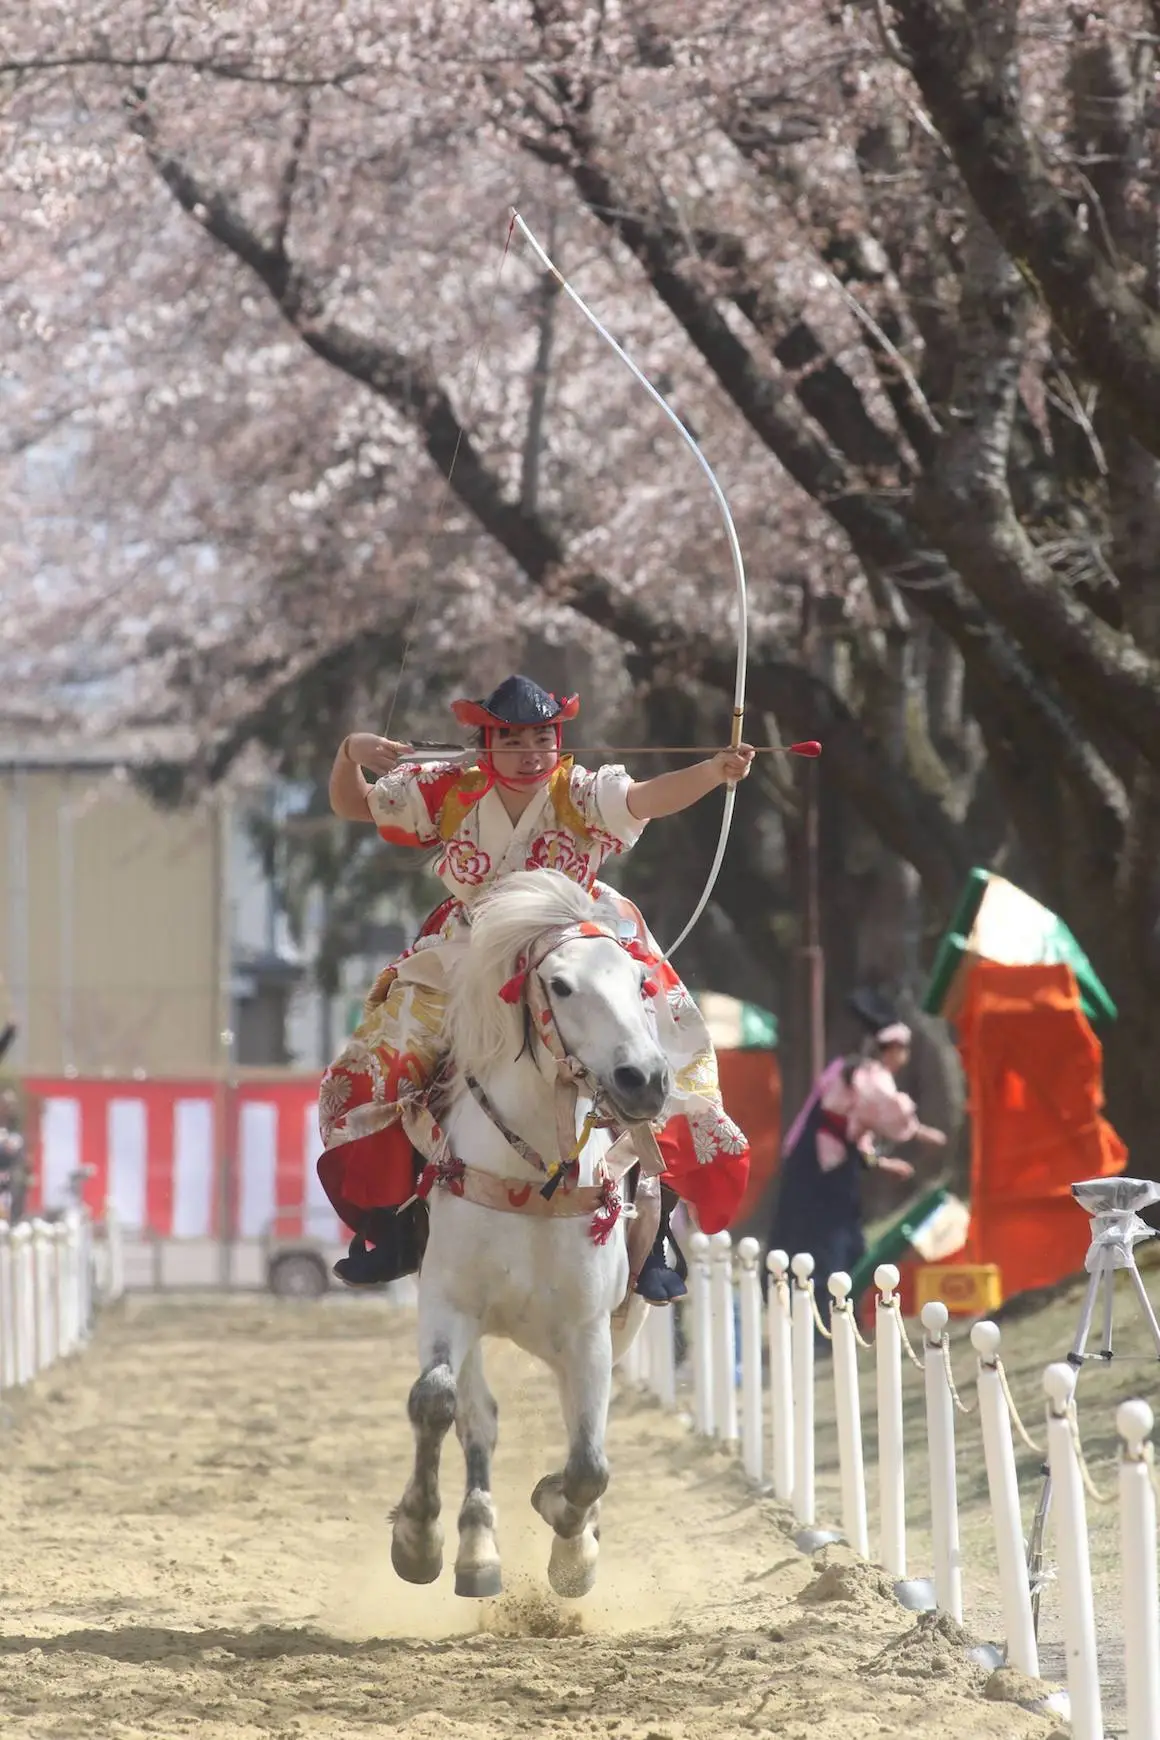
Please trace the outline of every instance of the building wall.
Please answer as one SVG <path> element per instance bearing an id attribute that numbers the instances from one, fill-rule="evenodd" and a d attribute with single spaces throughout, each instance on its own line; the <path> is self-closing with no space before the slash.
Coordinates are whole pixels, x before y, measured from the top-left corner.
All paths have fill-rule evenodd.
<path id="1" fill-rule="evenodd" d="M 9 766 L 0 765 L 0 966 L 21 1034 L 8 1062 L 19 1071 L 34 1073 L 200 1075 L 220 1067 L 222 921 L 221 818 L 217 809 L 175 814 L 155 809 L 114 771 L 98 767 Z"/>

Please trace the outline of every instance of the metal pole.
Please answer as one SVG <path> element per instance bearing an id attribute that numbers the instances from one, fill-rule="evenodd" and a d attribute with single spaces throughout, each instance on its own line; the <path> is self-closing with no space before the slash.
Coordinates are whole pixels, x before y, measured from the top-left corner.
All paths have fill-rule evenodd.
<path id="1" fill-rule="evenodd" d="M 1000 1374 L 999 1353 L 1001 1333 L 997 1325 L 984 1320 L 973 1327 L 969 1337 L 978 1356 L 977 1392 L 998 1567 L 1008 1664 L 1034 1678 L 1040 1673 L 1023 1540 L 1023 1530 L 1009 1409 Z"/>
<path id="2" fill-rule="evenodd" d="M 830 1275 L 828 1285 L 833 1302 L 831 1313 L 831 1329 L 843 1525 L 848 1545 L 863 1558 L 869 1559 L 869 1547 L 856 1338 L 854 1332 L 853 1307 L 850 1297 L 851 1277 L 840 1271 Z"/>
<path id="3" fill-rule="evenodd" d="M 712 1292 L 709 1237 L 698 1230 L 689 1240 L 690 1273 L 689 1277 L 692 1301 L 693 1335 L 694 1411 L 696 1433 L 707 1437 L 713 1435 L 715 1422 L 714 1354 L 712 1327 Z"/>
<path id="4" fill-rule="evenodd" d="M 763 1470 L 764 1432 L 764 1393 L 762 1347 L 762 1304 L 759 1268 L 760 1246 L 755 1238 L 743 1238 L 737 1247 L 741 1271 L 739 1282 L 741 1330 L 742 1443 L 743 1463 L 746 1475 L 753 1484 L 760 1484 Z"/>
<path id="5" fill-rule="evenodd" d="M 803 913 L 801 956 L 806 976 L 806 1008 L 810 1063 L 809 1083 L 816 1081 L 825 1066 L 825 965 L 821 931 L 819 856 L 819 815 L 818 766 L 811 760 L 806 767 L 803 782 Z M 812 593 L 808 579 L 802 579 L 801 642 L 803 661 L 812 670 L 816 648 Z"/>
<path id="6" fill-rule="evenodd" d="M 883 1565 L 898 1579 L 906 1578 L 906 1553 L 904 1430 L 902 1383 L 902 1336 L 895 1295 L 901 1279 L 898 1268 L 890 1263 L 877 1267 L 874 1278 L 878 1293 L 875 1340 L 880 1514 L 880 1552 Z"/>
<path id="7" fill-rule="evenodd" d="M 768 1274 L 767 1309 L 770 1375 L 771 1455 L 774 1494 L 779 1501 L 790 1502 L 794 1491 L 794 1411 L 791 1332 L 791 1301 L 788 1254 L 781 1250 L 774 1250 L 767 1255 L 766 1266 Z"/>
<path id="8" fill-rule="evenodd" d="M 1048 1456 L 1056 1502 L 1055 1534 L 1060 1570 L 1058 1585 L 1063 1624 L 1073 1740 L 1104 1740 L 1085 1498 L 1073 1433 L 1073 1400 L 1077 1374 L 1073 1367 L 1058 1362 L 1046 1368 L 1043 1381 L 1047 1400 Z"/>
<path id="9" fill-rule="evenodd" d="M 938 1608 L 961 1624 L 963 1616 L 962 1566 L 959 1537 L 953 1400 L 948 1382 L 943 1350 L 949 1313 L 942 1302 L 933 1301 L 924 1306 L 921 1317 L 924 1328 L 924 1363 L 935 1590 Z"/>
<path id="10" fill-rule="evenodd" d="M 1160 1731 L 1160 1604 L 1157 1585 L 1156 1503 L 1152 1482 L 1150 1434 L 1154 1423 L 1152 1410 L 1146 1402 L 1137 1398 L 1120 1404 L 1116 1419 L 1121 1445 L 1119 1474 L 1126 1678 L 1127 1740 L 1153 1740 Z"/>
<path id="11" fill-rule="evenodd" d="M 808 1253 L 796 1253 L 790 1266 L 794 1279 L 792 1293 L 792 1346 L 794 1401 L 794 1473 L 793 1506 L 795 1521 L 803 1528 L 812 1527 L 816 1520 L 814 1437 L 814 1325 L 810 1294 L 810 1283 L 814 1268 L 814 1258 Z"/>

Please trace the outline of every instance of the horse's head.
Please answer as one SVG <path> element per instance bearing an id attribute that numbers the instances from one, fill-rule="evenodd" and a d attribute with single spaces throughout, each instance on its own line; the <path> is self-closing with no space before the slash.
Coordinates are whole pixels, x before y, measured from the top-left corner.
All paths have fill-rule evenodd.
<path id="1" fill-rule="evenodd" d="M 671 1071 L 658 1042 L 647 984 L 647 971 L 614 936 L 583 933 L 569 935 L 543 955 L 535 969 L 545 1007 L 553 1018 L 561 1051 L 583 1067 L 606 1101 L 628 1121 L 648 1121 L 660 1116 L 671 1087 Z"/>
<path id="2" fill-rule="evenodd" d="M 669 1065 L 657 1039 L 648 969 L 618 940 L 619 915 L 613 906 L 594 901 L 586 890 L 554 871 L 515 872 L 480 901 L 473 914 L 471 944 L 463 971 L 454 978 L 448 1014 L 448 1035 L 458 1068 L 478 1074 L 492 1064 L 515 1057 L 526 1044 L 530 1025 L 537 1054 L 565 1056 L 581 1067 L 605 1100 L 629 1122 L 659 1118 L 672 1085 Z"/>

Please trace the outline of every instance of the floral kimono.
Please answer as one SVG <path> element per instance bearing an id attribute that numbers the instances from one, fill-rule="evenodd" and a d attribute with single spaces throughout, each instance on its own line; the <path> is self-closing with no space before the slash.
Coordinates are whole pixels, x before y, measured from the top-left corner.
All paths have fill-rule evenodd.
<path id="1" fill-rule="evenodd" d="M 415 1190 L 411 1140 L 401 1124 L 401 1102 L 429 1084 L 443 1052 L 442 1024 L 450 978 L 468 948 L 470 909 L 496 880 L 514 871 L 550 868 L 597 892 L 604 892 L 596 877 L 606 861 L 633 846 L 646 825 L 632 816 L 626 798 L 632 781 L 623 767 L 605 766 L 590 772 L 563 758 L 514 824 L 486 772 L 453 764 L 403 763 L 369 790 L 368 805 L 383 840 L 438 853 L 434 869 L 449 896 L 427 920 L 418 939 L 381 974 L 367 1002 L 363 1021 L 323 1078 L 319 1117 L 326 1150 L 318 1173 L 339 1215 L 356 1232 L 372 1211 L 402 1205 Z M 635 905 L 617 894 L 612 895 L 654 960 L 660 991 L 655 1000 L 658 1037 L 673 1070 L 672 1114 L 657 1139 L 667 1169 L 663 1180 L 692 1206 L 704 1231 L 727 1227 L 745 1190 L 749 1163 L 747 1138 L 723 1111 L 712 1044 L 696 1005 L 650 935 Z"/>

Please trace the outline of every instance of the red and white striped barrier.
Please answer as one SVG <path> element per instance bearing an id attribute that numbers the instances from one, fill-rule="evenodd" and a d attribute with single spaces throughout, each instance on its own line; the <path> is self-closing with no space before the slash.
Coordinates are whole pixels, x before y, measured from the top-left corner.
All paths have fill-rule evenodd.
<path id="1" fill-rule="evenodd" d="M 24 1085 L 36 1107 L 32 1156 L 36 1182 L 33 1209 L 58 1207 L 70 1200 L 70 1178 L 82 1168 L 92 1169 L 83 1189 L 86 1206 L 99 1218 L 108 1203 L 126 1234 L 164 1239 L 260 1239 L 275 1228 L 282 1239 L 307 1235 L 328 1243 L 343 1234 L 318 1181 L 315 1164 L 322 1148 L 317 1115 L 317 1078 L 223 1084 L 206 1081 L 29 1078 Z"/>

